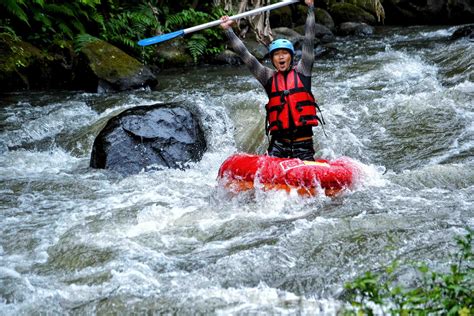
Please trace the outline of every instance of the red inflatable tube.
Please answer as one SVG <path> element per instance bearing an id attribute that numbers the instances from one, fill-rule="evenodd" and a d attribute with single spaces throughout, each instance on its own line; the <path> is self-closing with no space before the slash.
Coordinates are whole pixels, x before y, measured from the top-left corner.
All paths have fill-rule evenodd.
<path id="1" fill-rule="evenodd" d="M 233 192 L 239 192 L 253 189 L 256 184 L 260 184 L 264 190 L 278 189 L 288 191 L 295 189 L 301 195 L 315 195 L 319 192 L 323 191 L 328 196 L 334 196 L 342 190 L 353 186 L 359 172 L 357 166 L 350 158 L 344 157 L 331 161 L 320 159 L 316 161 L 303 161 L 299 159 L 287 159 L 261 155 L 235 154 L 224 161 L 219 170 L 218 177 L 220 183 Z"/>

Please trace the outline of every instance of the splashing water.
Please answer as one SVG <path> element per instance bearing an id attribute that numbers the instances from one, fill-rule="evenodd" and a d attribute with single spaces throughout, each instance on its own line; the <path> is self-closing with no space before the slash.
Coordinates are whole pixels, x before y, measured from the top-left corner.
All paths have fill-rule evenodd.
<path id="1" fill-rule="evenodd" d="M 372 38 L 345 40 L 336 45 L 340 52 L 334 59 L 316 60 L 313 73 L 313 88 L 324 113 L 327 137 L 316 127 L 317 155 L 328 159 L 347 155 L 360 163 L 364 176 L 355 190 L 333 199 L 322 196 L 307 198 L 281 192 L 257 192 L 231 197 L 216 184 L 217 169 L 226 158 L 237 151 L 264 153 L 267 142 L 263 131 L 265 95 L 258 83 L 242 68 L 222 67 L 190 70 L 183 74 L 166 73 L 161 75 L 162 91 L 112 95 L 61 93 L 12 94 L 2 101 L 0 143 L 0 314 L 7 315 L 41 313 L 76 314 L 124 313 L 235 314 L 334 314 L 344 306 L 343 284 L 366 270 L 380 268 L 395 259 L 428 261 L 432 266 L 447 267 L 448 254 L 454 249 L 453 236 L 462 233 L 465 226 L 474 227 L 474 193 L 473 74 L 474 46 L 467 41 L 448 41 L 452 29 L 406 28 L 385 30 L 383 34 Z M 201 161 L 190 165 L 188 170 L 164 170 L 123 177 L 88 167 L 90 151 L 94 137 L 109 117 L 128 107 L 172 101 L 193 103 L 200 114 L 210 148 Z"/>

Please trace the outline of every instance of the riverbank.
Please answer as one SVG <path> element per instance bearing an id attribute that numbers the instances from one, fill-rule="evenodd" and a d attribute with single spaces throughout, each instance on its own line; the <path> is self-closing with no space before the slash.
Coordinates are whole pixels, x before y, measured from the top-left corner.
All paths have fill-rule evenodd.
<path id="1" fill-rule="evenodd" d="M 14 32 L 0 33 L 0 91 L 42 90 L 47 89 L 81 90 L 89 92 L 101 92 L 131 90 L 139 88 L 160 89 L 160 74 L 164 69 L 181 68 L 197 65 L 239 64 L 240 60 L 232 51 L 214 48 L 214 53 L 197 57 L 193 52 L 193 38 L 189 37 L 182 38 L 148 48 L 146 54 L 154 54 L 153 63 L 145 61 L 144 55 L 129 50 L 124 50 L 96 37 L 82 35 L 76 40 L 65 40 L 56 45 L 39 46 L 24 40 Z M 315 53 L 317 57 L 334 55 L 334 42 L 350 40 L 354 37 L 371 36 L 386 24 L 411 26 L 415 23 L 439 24 L 443 23 L 458 24 L 474 22 L 474 7 L 461 1 L 447 3 L 439 1 L 423 6 L 410 6 L 405 3 L 384 2 L 384 7 L 377 6 L 378 1 L 359 2 L 341 4 L 325 2 L 315 9 L 317 28 Z M 306 6 L 289 6 L 271 12 L 269 16 L 274 38 L 286 37 L 290 39 L 298 50 L 300 45 Z M 267 47 L 250 31 L 244 40 L 251 53 L 261 60 L 267 59 Z M 463 37 L 473 37 L 473 25 L 465 27 Z M 227 41 L 222 37 L 221 42 Z"/>

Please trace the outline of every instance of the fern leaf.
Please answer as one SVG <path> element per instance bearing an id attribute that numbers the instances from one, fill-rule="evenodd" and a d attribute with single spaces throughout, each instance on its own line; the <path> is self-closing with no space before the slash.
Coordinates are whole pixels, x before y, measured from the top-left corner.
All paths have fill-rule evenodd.
<path id="1" fill-rule="evenodd" d="M 74 49 L 77 53 L 78 52 L 87 44 L 93 42 L 98 41 L 99 39 L 89 34 L 85 33 L 78 35 L 74 38 Z"/>
<path id="2" fill-rule="evenodd" d="M 45 3 L 44 0 L 34 0 L 34 3 L 39 5 L 39 6 L 43 8 Z"/>
<path id="3" fill-rule="evenodd" d="M 203 35 L 199 34 L 195 34 L 189 39 L 187 43 L 187 47 L 191 54 L 195 63 L 197 63 L 198 58 L 205 54 L 208 42 L 206 38 Z"/>
<path id="4" fill-rule="evenodd" d="M 22 7 L 23 5 L 24 7 L 24 1 L 7 0 L 4 0 L 0 1 L 0 6 L 2 6 L 10 13 L 20 20 L 24 22 L 29 25 L 28 18 L 27 14 L 25 12 Z"/>
<path id="5" fill-rule="evenodd" d="M 73 20 L 71 23 L 74 27 L 79 33 L 85 33 L 86 31 L 85 27 L 84 26 L 81 22 L 77 20 Z"/>
<path id="6" fill-rule="evenodd" d="M 35 9 L 32 9 L 33 13 L 33 19 L 41 23 L 47 28 L 51 28 L 52 24 L 53 24 L 50 18 L 45 14 Z"/>
<path id="7" fill-rule="evenodd" d="M 64 35 L 66 35 L 68 38 L 73 39 L 73 35 L 74 36 L 72 31 L 69 27 L 69 26 L 64 23 L 60 22 L 59 24 L 58 22 L 58 27 Z"/>
<path id="8" fill-rule="evenodd" d="M 53 13 L 55 15 L 65 15 L 69 17 L 75 17 L 75 13 L 74 12 L 71 8 L 66 5 L 52 4 L 46 4 L 44 7 L 45 11 L 49 13 Z"/>

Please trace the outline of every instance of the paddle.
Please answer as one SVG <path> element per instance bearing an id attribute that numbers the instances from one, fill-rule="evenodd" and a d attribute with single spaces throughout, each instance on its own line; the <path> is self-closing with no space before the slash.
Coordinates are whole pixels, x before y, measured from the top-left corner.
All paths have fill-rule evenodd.
<path id="1" fill-rule="evenodd" d="M 177 31 L 170 33 L 160 35 L 138 41 L 138 45 L 142 46 L 146 46 L 159 43 L 173 39 L 194 32 L 201 30 L 219 25 L 223 22 L 219 19 L 214 21 L 206 23 L 200 25 Z M 284 0 L 284 1 L 270 5 L 258 8 L 232 16 L 228 19 L 235 20 L 254 15 L 267 11 L 268 11 L 299 2 L 299 0 Z"/>

